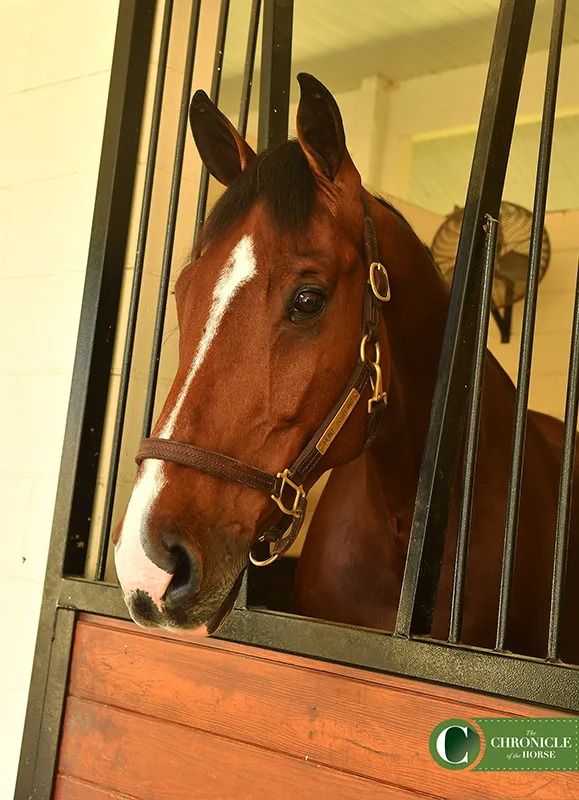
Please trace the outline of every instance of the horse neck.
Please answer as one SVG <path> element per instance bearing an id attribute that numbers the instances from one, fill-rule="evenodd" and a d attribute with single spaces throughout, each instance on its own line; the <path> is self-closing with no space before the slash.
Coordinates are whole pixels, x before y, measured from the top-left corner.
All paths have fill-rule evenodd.
<path id="1" fill-rule="evenodd" d="M 383 306 L 383 317 L 386 324 L 391 370 L 387 411 L 378 436 L 369 451 L 369 457 L 378 473 L 388 509 L 395 516 L 411 515 L 429 420 L 431 403 L 437 371 L 448 303 L 448 288 L 421 241 L 407 223 L 383 207 L 373 207 L 379 251 L 389 273 L 392 296 L 390 302 Z"/>

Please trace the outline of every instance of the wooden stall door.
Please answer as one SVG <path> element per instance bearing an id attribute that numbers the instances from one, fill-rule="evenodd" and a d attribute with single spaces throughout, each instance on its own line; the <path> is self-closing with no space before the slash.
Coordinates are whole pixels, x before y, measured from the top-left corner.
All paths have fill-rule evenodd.
<path id="1" fill-rule="evenodd" d="M 436 765 L 429 754 L 429 735 L 436 724 L 451 717 L 502 716 L 553 716 L 552 710 L 469 692 L 210 639 L 196 639 L 146 632 L 129 623 L 82 614 L 77 625 L 55 792 L 56 800 L 201 800 L 326 800 L 399 800 L 444 798 L 450 800 L 551 800 L 579 797 L 579 774 L 567 773 L 506 773 L 448 772 Z"/>

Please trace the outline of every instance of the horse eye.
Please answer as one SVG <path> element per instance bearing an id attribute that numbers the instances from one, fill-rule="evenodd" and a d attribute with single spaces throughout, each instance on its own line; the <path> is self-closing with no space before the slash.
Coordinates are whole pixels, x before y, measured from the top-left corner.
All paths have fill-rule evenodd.
<path id="1" fill-rule="evenodd" d="M 326 303 L 326 297 L 321 291 L 312 289 L 302 289 L 295 296 L 292 304 L 291 311 L 297 318 L 309 317 L 313 316 L 322 311 Z"/>

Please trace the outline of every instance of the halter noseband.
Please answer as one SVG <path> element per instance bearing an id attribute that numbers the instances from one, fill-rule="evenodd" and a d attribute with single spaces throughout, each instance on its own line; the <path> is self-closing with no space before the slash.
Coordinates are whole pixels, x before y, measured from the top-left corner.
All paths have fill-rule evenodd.
<path id="1" fill-rule="evenodd" d="M 364 247 L 369 266 L 369 274 L 364 299 L 362 335 L 359 359 L 351 378 L 325 418 L 291 467 L 275 475 L 263 471 L 225 455 L 169 439 L 149 438 L 142 440 L 136 458 L 138 464 L 148 458 L 168 461 L 238 483 L 270 496 L 284 514 L 282 520 L 263 534 L 258 541 L 273 543 L 269 558 L 259 561 L 250 551 L 249 558 L 255 566 L 266 566 L 285 553 L 296 540 L 305 519 L 307 496 L 303 486 L 306 478 L 318 464 L 347 420 L 369 383 L 372 389 L 372 395 L 368 402 L 369 423 L 366 444 L 375 436 L 387 398 L 387 393 L 383 387 L 378 330 L 381 306 L 390 299 L 390 286 L 387 269 L 380 263 L 374 224 L 366 191 L 362 190 L 361 199 L 364 212 Z M 374 359 L 370 357 L 369 350 L 374 347 Z"/>

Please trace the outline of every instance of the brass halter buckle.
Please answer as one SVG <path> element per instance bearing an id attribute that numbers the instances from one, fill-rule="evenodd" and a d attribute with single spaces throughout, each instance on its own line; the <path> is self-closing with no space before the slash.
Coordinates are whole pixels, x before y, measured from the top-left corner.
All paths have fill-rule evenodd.
<path id="1" fill-rule="evenodd" d="M 271 497 L 284 514 L 296 517 L 300 517 L 299 505 L 302 498 L 306 497 L 306 493 L 302 486 L 298 485 L 289 478 L 290 470 L 286 468 L 283 472 L 277 474 L 277 477 L 283 479 L 279 491 L 279 495 L 272 494 Z M 295 494 L 292 507 L 288 509 L 283 500 L 284 490 L 288 486 L 294 490 Z"/>
<path id="2" fill-rule="evenodd" d="M 369 334 L 365 334 L 362 340 L 360 348 L 360 357 L 363 363 L 368 359 L 374 373 L 370 378 L 371 386 L 373 391 L 371 397 L 368 401 L 368 414 L 372 413 L 375 405 L 382 403 L 387 404 L 387 393 L 383 388 L 383 377 L 380 363 L 381 359 L 381 354 L 379 342 L 369 342 Z M 373 360 L 367 355 L 366 350 L 368 343 L 373 344 L 375 349 L 375 356 Z"/>
<path id="3" fill-rule="evenodd" d="M 277 560 L 279 553 L 275 553 L 267 558 L 263 560 L 259 560 L 254 557 L 250 549 L 249 554 L 249 560 L 254 566 L 261 567 L 267 566 Z M 259 541 L 264 541 L 264 537 L 260 537 Z"/>
<path id="4" fill-rule="evenodd" d="M 388 273 L 383 264 L 377 261 L 375 261 L 370 264 L 369 271 L 369 282 L 376 298 L 382 302 L 388 302 L 391 297 L 391 291 Z M 386 283 L 386 294 L 381 294 L 377 285 L 375 272 L 377 271 L 382 274 Z"/>
<path id="5" fill-rule="evenodd" d="M 300 517 L 303 512 L 299 512 L 299 506 L 302 499 L 306 497 L 306 493 L 302 486 L 297 484 L 289 477 L 290 473 L 290 469 L 285 469 L 282 473 L 277 473 L 277 477 L 282 479 L 278 495 L 272 493 L 271 497 L 285 515 L 296 518 Z M 275 561 L 280 555 L 279 551 L 274 553 L 267 558 L 261 561 L 255 558 L 250 549 L 249 558 L 252 564 L 259 567 L 267 566 Z M 287 507 L 282 499 L 287 485 L 295 491 L 292 508 Z M 265 536 L 258 538 L 258 542 L 266 542 Z M 281 538 L 278 542 L 282 541 Z"/>

